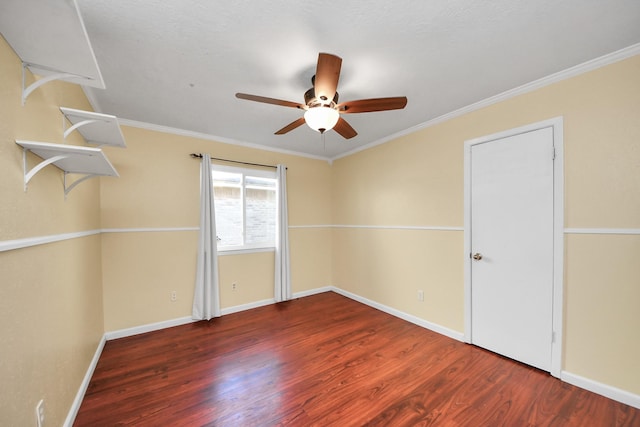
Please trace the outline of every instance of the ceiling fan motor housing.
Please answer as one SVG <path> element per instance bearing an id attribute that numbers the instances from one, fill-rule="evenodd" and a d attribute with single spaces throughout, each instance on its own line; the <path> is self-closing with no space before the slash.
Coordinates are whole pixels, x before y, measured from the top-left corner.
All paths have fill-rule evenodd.
<path id="1" fill-rule="evenodd" d="M 306 91 L 304 95 L 305 104 L 309 107 L 315 107 L 321 105 L 325 105 L 331 107 L 335 107 L 336 104 L 337 106 L 339 95 L 337 91 L 331 103 L 326 100 L 318 99 L 315 95 L 315 91 L 313 87 Z"/>

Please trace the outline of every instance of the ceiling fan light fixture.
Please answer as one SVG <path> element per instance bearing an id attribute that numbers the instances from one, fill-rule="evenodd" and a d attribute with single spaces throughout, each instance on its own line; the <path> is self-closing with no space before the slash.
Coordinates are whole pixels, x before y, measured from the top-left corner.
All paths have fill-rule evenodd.
<path id="1" fill-rule="evenodd" d="M 363 113 L 403 109 L 407 103 L 407 97 L 394 97 L 363 99 L 338 103 L 339 96 L 337 91 L 342 59 L 334 55 L 326 53 L 319 53 L 316 69 L 316 73 L 312 78 L 312 87 L 304 93 L 304 104 L 272 98 L 242 93 L 236 93 L 237 98 L 269 104 L 295 108 L 305 110 L 304 117 L 300 117 L 277 131 L 274 135 L 283 135 L 301 126 L 305 123 L 312 129 L 323 134 L 327 131 L 333 129 L 341 136 L 346 139 L 354 138 L 358 133 L 341 117 L 341 113 Z"/>
<path id="2" fill-rule="evenodd" d="M 339 112 L 334 108 L 323 106 L 316 106 L 308 109 L 304 114 L 304 118 L 308 126 L 312 129 L 321 133 L 331 130 L 336 124 L 339 118 Z"/>

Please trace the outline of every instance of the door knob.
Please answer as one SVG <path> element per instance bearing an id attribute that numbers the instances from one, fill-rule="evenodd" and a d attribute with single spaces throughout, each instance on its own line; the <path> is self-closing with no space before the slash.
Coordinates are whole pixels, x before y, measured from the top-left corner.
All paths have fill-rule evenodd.
<path id="1" fill-rule="evenodd" d="M 482 254 L 478 253 L 474 253 L 472 256 L 473 259 L 477 261 L 481 260 L 482 258 Z"/>

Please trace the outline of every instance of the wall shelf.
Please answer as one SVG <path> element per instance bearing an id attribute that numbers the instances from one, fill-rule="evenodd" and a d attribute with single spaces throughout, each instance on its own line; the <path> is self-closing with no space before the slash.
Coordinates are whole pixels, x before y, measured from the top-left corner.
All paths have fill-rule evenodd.
<path id="1" fill-rule="evenodd" d="M 66 118 L 72 125 L 63 132 L 65 140 L 69 134 L 76 130 L 84 137 L 86 143 L 99 146 L 105 146 L 126 147 L 125 141 L 120 128 L 117 117 L 110 115 L 86 111 L 63 107 L 59 107 Z"/>
<path id="2" fill-rule="evenodd" d="M 24 187 L 26 192 L 28 182 L 42 169 L 51 164 L 64 171 L 64 188 L 65 196 L 76 186 L 80 183 L 90 178 L 98 176 L 118 176 L 118 174 L 101 149 L 97 148 L 67 145 L 30 141 L 16 140 L 15 142 L 23 148 Z M 27 165 L 27 153 L 29 151 L 44 160 L 30 170 Z M 67 185 L 67 174 L 78 174 L 85 175 Z"/>
<path id="3" fill-rule="evenodd" d="M 80 13 L 76 1 L 3 0 L 2 13 L 0 13 L 0 26 L 3 36 L 23 62 L 23 91 L 22 98 L 23 104 L 29 95 L 36 89 L 49 81 L 62 80 L 78 84 L 104 89 L 105 85 L 101 74 Z M 42 77 L 27 87 L 25 80 L 26 69 Z"/>

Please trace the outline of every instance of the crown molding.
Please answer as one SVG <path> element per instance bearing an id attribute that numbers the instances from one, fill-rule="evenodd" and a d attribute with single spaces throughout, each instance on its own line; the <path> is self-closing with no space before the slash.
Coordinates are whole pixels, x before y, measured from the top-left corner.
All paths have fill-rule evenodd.
<path id="1" fill-rule="evenodd" d="M 330 158 L 289 150 L 279 149 L 263 145 L 245 142 L 229 138 L 193 131 L 177 128 L 138 121 L 118 117 L 118 120 L 121 125 L 154 131 L 171 134 L 195 138 L 222 143 L 250 148 L 265 151 L 274 152 L 325 161 L 330 161 Z"/>
<path id="2" fill-rule="evenodd" d="M 409 134 L 425 129 L 472 112 L 492 105 L 547 86 L 594 70 L 629 58 L 634 56 L 640 54 L 640 42 L 622 49 L 580 64 L 509 90 L 445 114 L 407 129 L 370 143 L 353 149 L 330 159 L 331 162 L 374 147 Z"/>
<path id="3" fill-rule="evenodd" d="M 640 54 L 640 42 L 619 50 L 525 84 L 445 114 L 417 125 L 364 145 L 331 158 L 290 150 L 279 149 L 267 146 L 204 133 L 128 119 L 119 117 L 118 119 L 121 125 L 165 133 L 195 138 L 227 144 L 283 154 L 325 161 L 332 165 L 334 161 L 374 147 L 475 111 L 512 98 L 585 73 L 629 58 Z M 95 112 L 102 112 L 99 104 L 91 89 L 82 87 Z"/>

